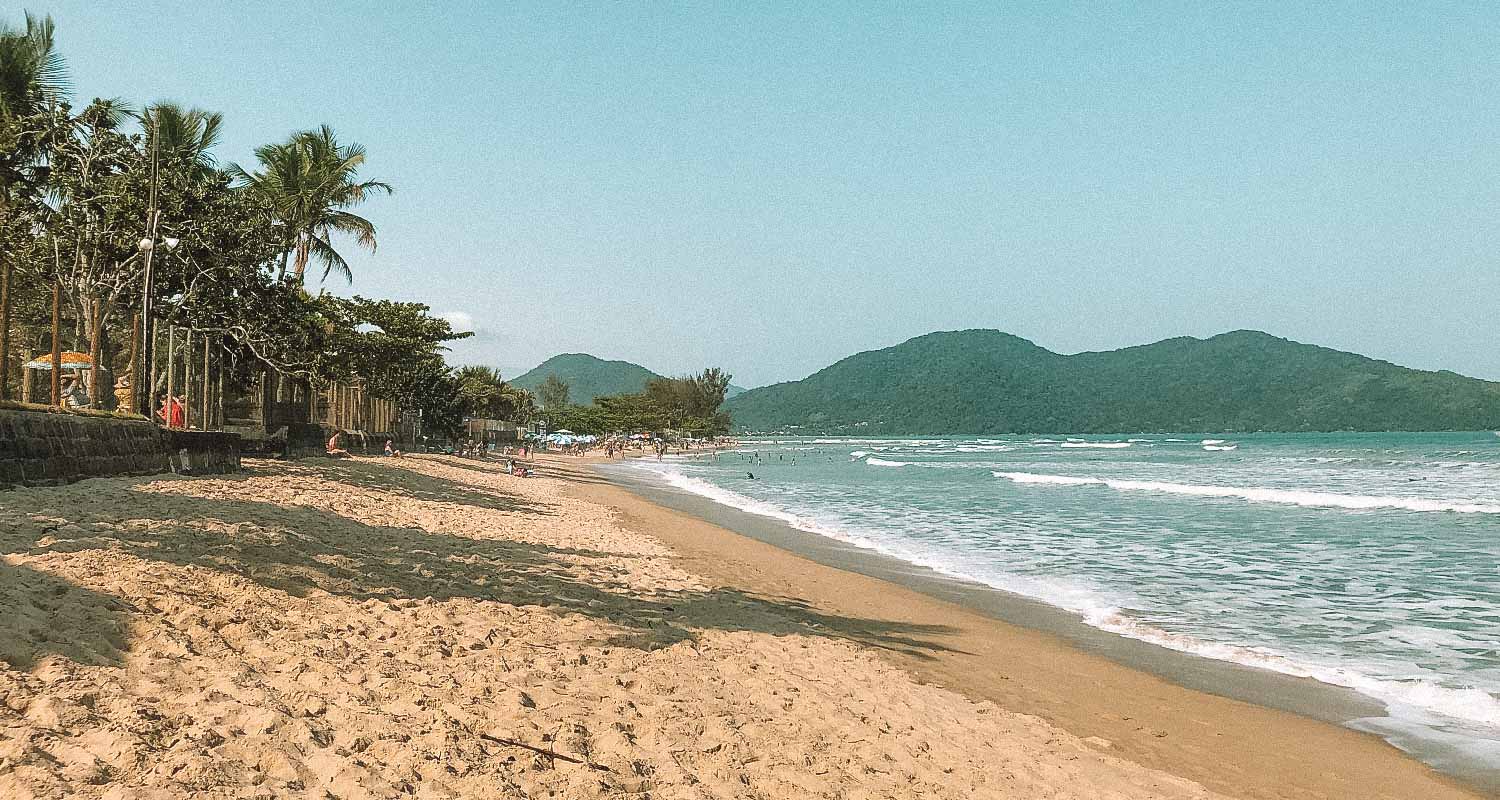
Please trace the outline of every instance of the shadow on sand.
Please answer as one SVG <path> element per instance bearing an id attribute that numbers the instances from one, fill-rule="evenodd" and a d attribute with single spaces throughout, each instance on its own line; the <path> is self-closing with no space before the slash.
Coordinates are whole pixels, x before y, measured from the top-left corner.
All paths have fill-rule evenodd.
<path id="1" fill-rule="evenodd" d="M 77 526 L 0 537 L 0 552 L 41 554 L 105 549 L 125 552 L 143 559 L 220 571 L 298 596 L 317 589 L 356 600 L 475 598 L 592 617 L 621 629 L 609 644 L 650 649 L 694 638 L 699 631 L 714 630 L 828 637 L 894 650 L 921 658 L 950 648 L 926 638 L 950 632 L 950 628 L 826 614 L 794 598 L 765 596 L 723 587 L 705 591 L 641 591 L 624 583 L 617 560 L 635 556 L 464 536 L 405 527 L 373 526 L 318 508 L 219 498 L 174 499 L 172 513 L 166 513 L 164 496 L 135 489 L 145 479 L 117 488 L 120 500 L 77 512 Z M 10 567 L 0 577 L 0 639 L 15 626 L 52 630 L 42 642 L 59 641 L 52 651 L 92 664 L 124 648 L 122 614 L 130 608 L 119 599 L 92 593 L 33 571 Z M 389 491 L 399 496 L 453 503 L 538 518 L 557 514 L 556 510 L 489 487 L 468 486 L 419 473 L 393 462 L 302 462 L 322 480 Z M 122 518 L 151 521 L 149 529 L 122 530 L 116 523 Z M 252 468 L 252 472 L 227 479 L 248 482 L 268 468 Z M 35 654 L 17 656 L 20 665 L 34 662 Z"/>
<path id="2" fill-rule="evenodd" d="M 85 665 L 120 665 L 128 638 L 128 614 L 134 607 L 118 597 L 89 590 L 45 572 L 0 561 L 0 661 L 18 669 L 29 670 L 47 654 L 56 654 Z"/>

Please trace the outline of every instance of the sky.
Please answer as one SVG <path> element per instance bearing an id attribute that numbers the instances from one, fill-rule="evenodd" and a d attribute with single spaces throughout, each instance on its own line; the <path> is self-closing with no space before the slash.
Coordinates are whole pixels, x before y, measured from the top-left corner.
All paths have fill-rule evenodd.
<path id="1" fill-rule="evenodd" d="M 252 165 L 254 147 L 324 123 L 369 149 L 366 174 L 397 189 L 358 208 L 380 231 L 374 255 L 343 244 L 356 278 L 333 291 L 424 302 L 477 335 L 454 345 L 453 362 L 492 364 L 511 377 L 558 352 L 586 352 L 676 374 L 719 364 L 744 387 L 800 378 L 841 358 L 938 329 L 999 328 L 1064 353 L 1249 328 L 1419 367 L 1500 379 L 1500 8 L 1484 3 L 1089 3 L 601 3 L 136 2 L 34 0 L 28 10 L 53 15 L 78 99 L 174 100 L 225 114 L 221 161 Z"/>

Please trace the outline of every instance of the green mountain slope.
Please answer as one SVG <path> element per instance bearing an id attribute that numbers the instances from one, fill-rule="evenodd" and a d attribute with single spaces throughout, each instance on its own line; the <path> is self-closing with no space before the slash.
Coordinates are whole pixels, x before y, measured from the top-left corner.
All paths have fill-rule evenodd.
<path id="1" fill-rule="evenodd" d="M 750 390 L 726 403 L 738 430 L 857 434 L 1210 432 L 1360 430 L 1478 430 L 1500 428 L 1500 385 L 1447 372 L 1419 371 L 1349 353 L 1299 343 L 1254 331 L 1239 331 L 1202 339 L 1183 337 L 1112 351 L 1061 355 L 997 330 L 971 330 L 928 334 L 893 347 L 853 355 L 805 379 Z"/>
<path id="2" fill-rule="evenodd" d="M 662 376 L 631 362 L 603 360 L 588 354 L 569 353 L 555 356 L 509 382 L 514 385 L 535 392 L 548 375 L 555 374 L 570 386 L 569 401 L 575 404 L 588 404 L 597 396 L 642 392 L 648 381 Z"/>

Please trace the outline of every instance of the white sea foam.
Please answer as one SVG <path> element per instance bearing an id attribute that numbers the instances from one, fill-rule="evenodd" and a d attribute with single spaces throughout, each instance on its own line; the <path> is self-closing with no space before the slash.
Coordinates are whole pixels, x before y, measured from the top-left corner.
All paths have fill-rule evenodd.
<path id="1" fill-rule="evenodd" d="M 868 455 L 868 451 L 861 450 L 857 450 L 850 453 L 851 458 L 857 459 L 862 458 Z"/>
<path id="2" fill-rule="evenodd" d="M 1206 445 L 1216 445 L 1223 444 L 1225 440 L 1219 439 L 1203 439 L 1199 444 Z"/>
<path id="3" fill-rule="evenodd" d="M 1129 442 L 1091 442 L 1070 440 L 1059 445 L 1064 448 L 1087 448 L 1110 449 L 1119 449 L 1128 448 L 1133 445 Z"/>
<path id="4" fill-rule="evenodd" d="M 1093 478 L 1038 474 L 1001 472 L 992 472 L 995 477 L 1003 477 L 1018 483 L 1052 484 L 1065 485 L 1102 485 L 1103 481 Z"/>
<path id="5" fill-rule="evenodd" d="M 909 466 L 912 462 L 891 461 L 878 458 L 873 456 L 870 456 L 865 459 L 865 463 L 870 466 L 887 467 L 900 467 Z"/>
<path id="6" fill-rule="evenodd" d="M 1437 713 L 1451 718 L 1500 728 L 1500 699 L 1482 689 L 1445 687 L 1424 679 L 1398 680 L 1375 678 L 1353 668 L 1309 663 L 1266 648 L 1240 646 L 1203 641 L 1190 636 L 1166 632 L 1130 619 L 1117 610 L 1111 609 L 1101 612 L 1083 612 L 1082 617 L 1091 626 L 1172 649 L 1212 659 L 1265 669 L 1292 676 L 1313 678 L 1322 682 L 1345 687 L 1395 706 L 1393 713 L 1405 706 Z"/>
<path id="7" fill-rule="evenodd" d="M 1447 512 L 1500 514 L 1500 504 L 1467 500 L 1452 500 L 1410 497 L 1348 494 L 1267 488 L 1194 485 L 1155 481 L 1124 480 L 994 471 L 992 475 L 1023 484 L 1098 485 L 1121 491 L 1142 491 L 1219 498 L 1236 498 L 1256 502 L 1288 504 L 1312 507 L 1330 507 L 1360 510 L 1389 508 L 1423 512 Z"/>
<path id="8" fill-rule="evenodd" d="M 1238 445 L 1231 444 L 1227 445 L 1219 444 L 1203 444 L 1203 450 L 1208 451 L 1232 451 L 1236 450 Z"/>
<path id="9" fill-rule="evenodd" d="M 864 547 L 871 547 L 868 543 L 849 536 L 838 530 L 821 524 L 810 518 L 790 512 L 774 504 L 745 496 L 702 479 L 686 475 L 675 469 L 659 469 L 641 465 L 640 469 L 657 475 L 669 485 L 724 505 L 754 514 L 779 520 L 799 530 L 837 538 Z"/>
<path id="10" fill-rule="evenodd" d="M 636 467 L 660 476 L 667 484 L 733 508 L 784 522 L 793 528 L 884 553 L 945 574 L 1043 601 L 1076 614 L 1090 626 L 1181 652 L 1343 686 L 1384 702 L 1394 716 L 1421 718 L 1428 712 L 1493 728 L 1500 727 L 1500 698 L 1475 687 L 1454 688 L 1421 678 L 1401 679 L 1372 677 L 1356 665 L 1333 665 L 1288 655 L 1271 648 L 1234 645 L 1207 641 L 1188 635 L 1166 631 L 1131 618 L 1121 608 L 1119 597 L 1112 600 L 1100 591 L 1069 582 L 1024 575 L 980 574 L 955 566 L 942 557 L 877 540 L 790 511 L 775 504 L 750 498 L 701 479 L 684 475 L 675 468 L 662 469 L 641 464 Z M 1113 481 L 1069 476 L 994 472 L 995 476 L 1021 483 L 1068 485 L 1103 485 L 1111 488 L 1159 491 L 1190 490 L 1184 493 L 1242 497 L 1247 493 L 1275 492 L 1280 490 L 1242 490 L 1134 481 Z M 1378 499 L 1331 495 L 1339 500 L 1364 501 Z M 1286 493 L 1314 497 L 1321 493 Z M 1409 498 L 1384 498 L 1405 503 Z M 1382 506 L 1357 505 L 1361 508 Z"/>

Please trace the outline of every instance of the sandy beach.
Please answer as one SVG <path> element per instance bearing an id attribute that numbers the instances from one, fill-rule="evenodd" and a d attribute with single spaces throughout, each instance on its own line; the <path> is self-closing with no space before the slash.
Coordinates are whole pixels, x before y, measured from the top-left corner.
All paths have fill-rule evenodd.
<path id="1" fill-rule="evenodd" d="M 1456 798 L 1473 796 L 1370 736 L 1178 687 L 900 587 L 823 566 L 651 504 L 604 483 L 578 459 L 543 462 L 539 479 L 505 476 L 494 463 L 424 458 L 249 463 L 244 474 L 213 478 L 102 479 L 0 494 L 0 798 L 246 797 L 1061 798 Z"/>

